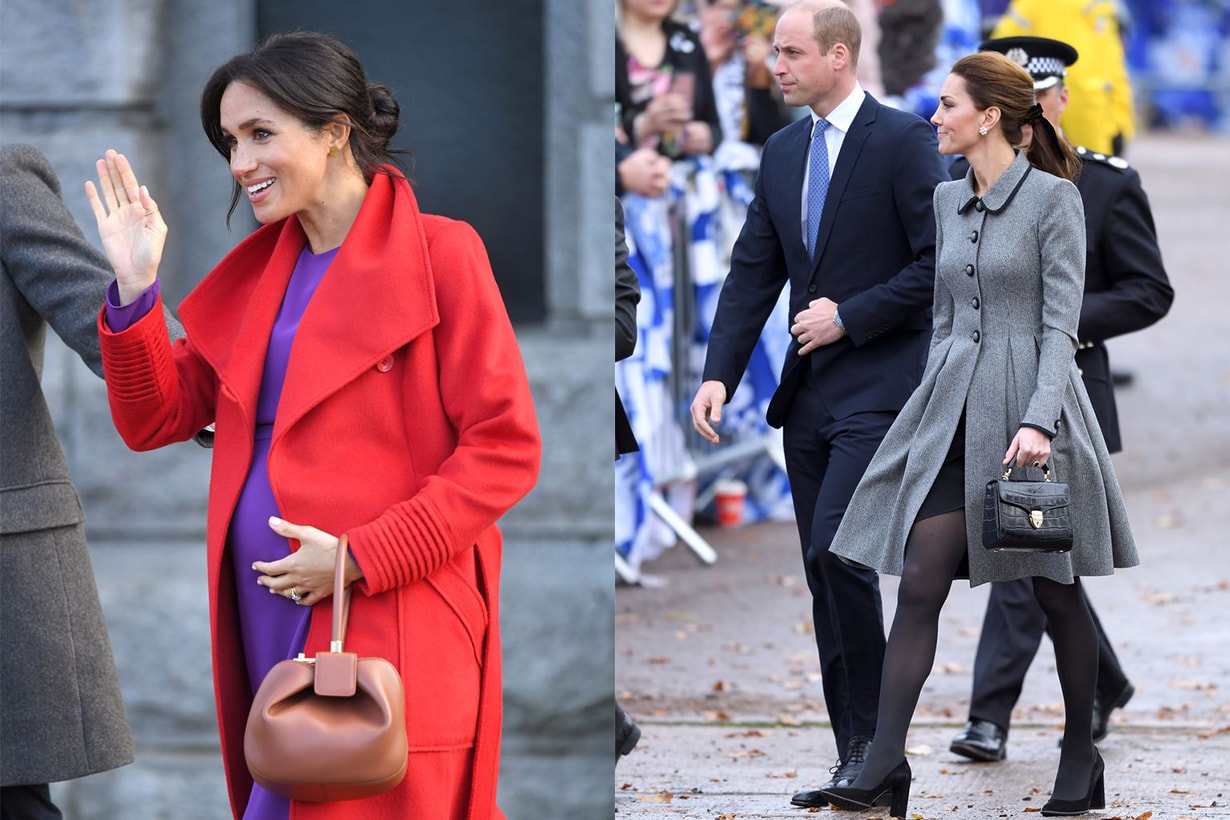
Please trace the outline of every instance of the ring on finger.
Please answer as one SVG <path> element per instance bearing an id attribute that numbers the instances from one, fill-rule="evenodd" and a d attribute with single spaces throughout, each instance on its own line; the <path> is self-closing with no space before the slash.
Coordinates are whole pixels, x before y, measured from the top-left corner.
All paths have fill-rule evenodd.
<path id="1" fill-rule="evenodd" d="M 289 596 L 294 603 L 299 604 L 303 600 L 303 596 L 298 592 L 297 587 L 292 587 Z"/>

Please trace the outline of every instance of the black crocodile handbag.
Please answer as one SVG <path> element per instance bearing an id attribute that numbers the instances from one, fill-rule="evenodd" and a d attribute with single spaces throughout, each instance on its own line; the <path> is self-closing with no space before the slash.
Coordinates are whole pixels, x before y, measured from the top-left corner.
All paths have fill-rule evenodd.
<path id="1" fill-rule="evenodd" d="M 1044 481 L 1011 481 L 1011 467 L 1006 469 L 1002 477 L 988 482 L 986 486 L 983 523 L 983 547 L 993 551 L 1008 551 L 1054 553 L 1063 553 L 1072 550 L 1073 539 L 1069 515 L 1070 490 L 1068 484 L 1052 481 L 1049 467 L 1043 465 Z"/>

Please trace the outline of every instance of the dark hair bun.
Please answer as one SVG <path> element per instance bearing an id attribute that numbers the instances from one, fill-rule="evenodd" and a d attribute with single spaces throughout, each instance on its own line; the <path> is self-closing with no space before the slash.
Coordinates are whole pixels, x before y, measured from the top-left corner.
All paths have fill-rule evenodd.
<path id="1" fill-rule="evenodd" d="M 400 107 L 387 86 L 381 84 L 368 82 L 368 89 L 372 102 L 373 113 L 367 125 L 369 131 L 382 147 L 387 146 L 399 128 L 399 119 Z"/>

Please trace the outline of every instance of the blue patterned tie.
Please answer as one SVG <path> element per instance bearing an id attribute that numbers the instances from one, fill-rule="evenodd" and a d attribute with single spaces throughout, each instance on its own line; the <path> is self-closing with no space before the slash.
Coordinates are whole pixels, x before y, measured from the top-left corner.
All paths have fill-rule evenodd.
<path id="1" fill-rule="evenodd" d="M 824 134 L 829 122 L 823 118 L 819 118 L 816 122 L 812 138 L 810 151 L 807 205 L 807 225 L 808 233 L 806 240 L 809 254 L 814 258 L 819 225 L 830 180 L 828 151 Z"/>

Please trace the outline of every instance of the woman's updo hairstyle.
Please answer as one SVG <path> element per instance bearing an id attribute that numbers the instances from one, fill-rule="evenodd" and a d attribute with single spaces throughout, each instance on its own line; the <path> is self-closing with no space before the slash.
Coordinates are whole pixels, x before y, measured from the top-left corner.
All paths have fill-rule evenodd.
<path id="1" fill-rule="evenodd" d="M 1026 153 L 1031 164 L 1054 175 L 1071 180 L 1076 178 L 1081 166 L 1078 155 L 1043 115 L 1041 107 L 1036 101 L 1032 77 L 1012 60 L 997 52 L 978 52 L 962 58 L 952 67 L 951 73 L 963 79 L 968 93 L 977 109 L 983 111 L 991 107 L 998 107 L 1001 113 L 999 124 L 1005 139 L 1013 146 L 1020 146 L 1024 140 L 1022 125 L 1030 125 L 1033 133 Z"/>
<path id="2" fill-rule="evenodd" d="M 230 143 L 220 124 L 220 103 L 225 90 L 234 82 L 243 82 L 265 95 L 278 107 L 297 118 L 306 127 L 318 131 L 346 114 L 351 126 L 349 144 L 354 159 L 369 184 L 382 165 L 395 163 L 393 154 L 404 152 L 388 147 L 399 126 L 399 106 L 387 87 L 368 81 L 360 61 L 351 49 L 332 36 L 311 32 L 274 33 L 251 52 L 235 56 L 214 71 L 202 91 L 200 114 L 202 125 L 211 145 L 230 162 Z M 227 215 L 228 224 L 243 191 L 236 181 Z"/>

